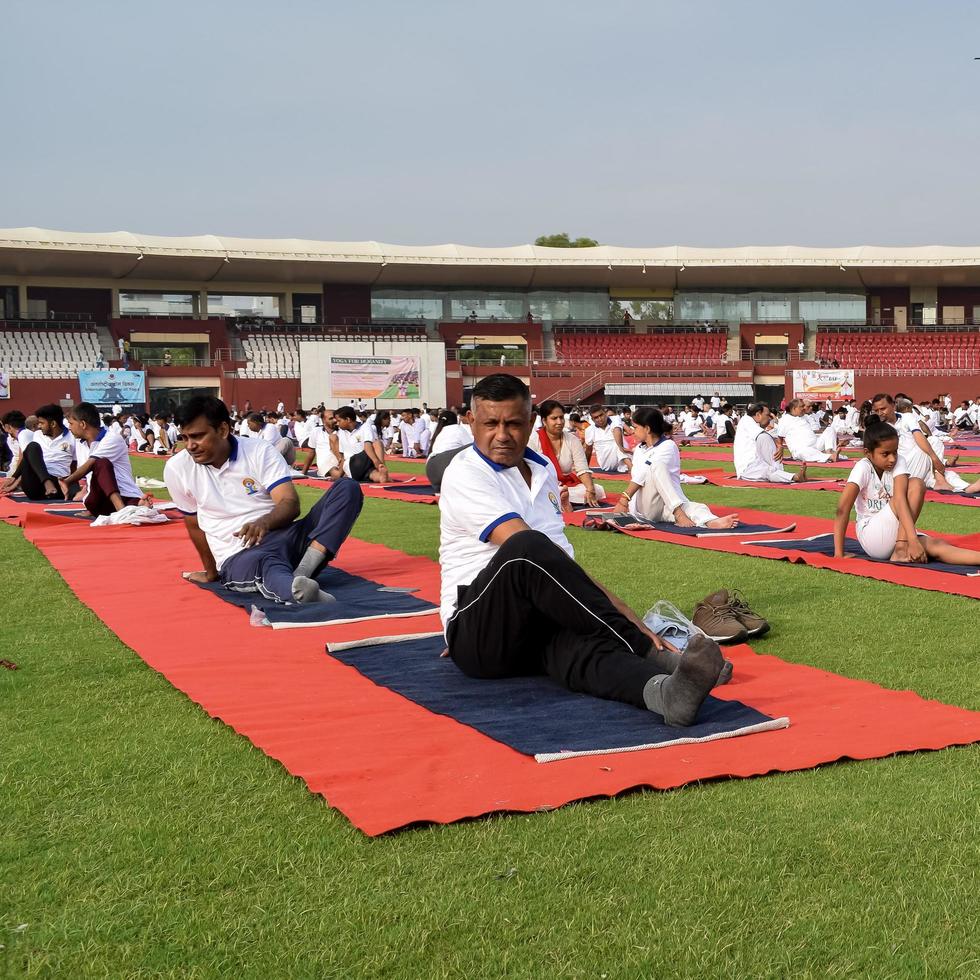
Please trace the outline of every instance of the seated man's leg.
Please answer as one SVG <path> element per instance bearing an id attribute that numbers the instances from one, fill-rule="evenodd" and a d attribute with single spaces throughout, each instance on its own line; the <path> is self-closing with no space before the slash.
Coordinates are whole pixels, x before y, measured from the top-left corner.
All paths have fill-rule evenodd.
<path id="1" fill-rule="evenodd" d="M 43 452 L 40 445 L 32 442 L 25 447 L 20 466 L 21 489 L 30 500 L 63 499 L 63 494 L 57 480 L 48 473 L 43 456 Z"/>
<path id="2" fill-rule="evenodd" d="M 663 671 L 643 659 L 652 647 L 651 640 L 613 606 L 606 595 L 570 557 L 540 532 L 527 530 L 511 536 L 498 550 L 491 560 L 463 593 L 446 632 L 450 654 L 466 675 L 477 677 L 499 677 L 544 672 L 543 656 L 548 639 L 561 629 L 580 634 L 609 636 L 618 657 L 629 658 L 629 665 L 649 663 L 649 670 L 640 670 L 645 678 Z"/>
<path id="3" fill-rule="evenodd" d="M 299 595 L 294 588 L 294 577 L 291 563 L 286 555 L 288 548 L 287 528 L 269 533 L 259 544 L 242 550 L 225 561 L 220 573 L 220 580 L 225 587 L 232 591 L 249 593 L 256 592 L 265 598 L 284 603 L 315 601 L 321 597 L 314 584 L 313 590 L 301 589 Z"/>
<path id="4" fill-rule="evenodd" d="M 286 462 L 291 466 L 295 463 L 296 457 L 296 448 L 291 439 L 284 437 L 275 442 L 275 447 L 283 457 Z"/>
<path id="5" fill-rule="evenodd" d="M 658 711 L 673 725 L 691 725 L 704 698 L 716 683 L 724 663 L 717 645 L 698 636 L 683 657 L 653 649 L 651 640 L 619 612 L 605 594 L 573 560 L 539 531 L 524 531 L 510 537 L 472 583 L 462 592 L 456 613 L 449 622 L 447 637 L 450 655 L 465 674 L 475 677 L 505 677 L 545 672 L 573 690 Z"/>
<path id="6" fill-rule="evenodd" d="M 425 468 L 425 474 L 436 493 L 440 492 L 442 479 L 446 469 L 454 457 L 468 447 L 464 446 L 459 448 L 439 453 L 428 458 Z"/>
<path id="7" fill-rule="evenodd" d="M 363 492 L 358 482 L 345 478 L 335 482 L 331 488 L 324 492 L 305 517 L 295 522 L 285 531 L 288 543 L 283 556 L 290 562 L 294 577 L 313 578 L 324 563 L 332 561 L 349 534 L 363 506 Z"/>
<path id="8" fill-rule="evenodd" d="M 115 512 L 116 508 L 113 498 L 114 494 L 122 505 L 122 499 L 119 493 L 113 467 L 110 461 L 104 458 L 96 458 L 88 476 L 88 490 L 82 504 L 94 516 L 106 516 Z"/>

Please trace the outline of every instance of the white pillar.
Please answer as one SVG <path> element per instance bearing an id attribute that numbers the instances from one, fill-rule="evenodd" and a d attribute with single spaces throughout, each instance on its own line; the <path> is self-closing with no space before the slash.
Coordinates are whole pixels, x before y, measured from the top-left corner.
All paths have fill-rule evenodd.
<path id="1" fill-rule="evenodd" d="M 22 319 L 28 314 L 28 287 L 24 284 L 18 284 L 17 288 L 18 292 L 18 307 L 19 315 Z"/>

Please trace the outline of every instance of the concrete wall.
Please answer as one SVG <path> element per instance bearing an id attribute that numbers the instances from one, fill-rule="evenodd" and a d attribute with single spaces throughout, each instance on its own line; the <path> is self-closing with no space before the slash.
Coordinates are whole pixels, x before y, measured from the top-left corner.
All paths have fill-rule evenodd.
<path id="1" fill-rule="evenodd" d="M 329 407 L 347 403 L 348 397 L 335 396 L 330 385 L 329 357 L 367 357 L 392 355 L 413 356 L 420 359 L 420 393 L 418 399 L 375 399 L 371 407 L 391 409 L 419 405 L 424 402 L 431 406 L 445 406 L 447 402 L 445 348 L 444 343 L 396 342 L 389 341 L 345 342 L 317 341 L 313 342 L 300 342 L 301 399 L 304 406 L 314 405 L 322 401 Z"/>

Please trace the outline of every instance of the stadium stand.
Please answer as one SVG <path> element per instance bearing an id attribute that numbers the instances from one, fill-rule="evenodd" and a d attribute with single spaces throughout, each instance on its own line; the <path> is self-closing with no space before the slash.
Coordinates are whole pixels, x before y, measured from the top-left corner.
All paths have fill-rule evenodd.
<path id="1" fill-rule="evenodd" d="M 818 332 L 816 340 L 816 356 L 824 361 L 837 362 L 844 368 L 869 369 L 883 367 L 914 370 L 972 368 L 980 367 L 980 332 L 974 330 L 969 332 L 920 331 L 910 332 L 851 333 L 847 332 Z"/>
<path id="2" fill-rule="evenodd" d="M 563 361 L 608 361 L 653 360 L 680 364 L 706 362 L 722 363 L 727 345 L 727 335 L 722 331 L 660 332 L 643 334 L 623 333 L 560 333 L 556 331 L 555 340 L 556 357 Z"/>
<path id="3" fill-rule="evenodd" d="M 424 328 L 414 326 L 394 330 L 389 326 L 378 329 L 366 326 L 358 330 L 347 328 L 328 328 L 304 332 L 260 331 L 242 332 L 239 339 L 248 365 L 237 370 L 238 377 L 245 379 L 300 378 L 299 342 L 304 341 L 314 342 L 343 341 L 357 342 L 372 341 L 402 341 L 425 342 L 427 338 Z"/>
<path id="4" fill-rule="evenodd" d="M 35 329 L 27 330 L 4 323 L 0 325 L 0 367 L 7 371 L 11 377 L 24 378 L 58 378 L 74 376 L 78 371 L 93 369 L 100 355 L 98 336 L 94 330 L 76 329 Z"/>

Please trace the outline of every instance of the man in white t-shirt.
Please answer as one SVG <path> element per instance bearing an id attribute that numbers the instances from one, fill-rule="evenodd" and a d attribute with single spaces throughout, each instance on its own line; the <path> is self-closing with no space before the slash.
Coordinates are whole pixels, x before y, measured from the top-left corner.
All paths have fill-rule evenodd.
<path id="1" fill-rule="evenodd" d="M 83 478 L 87 480 L 87 491 L 82 501 L 84 506 L 94 517 L 110 515 L 126 506 L 138 505 L 144 496 L 134 479 L 127 445 L 122 436 L 104 427 L 96 408 L 89 403 L 81 402 L 70 409 L 67 419 L 69 428 L 76 441 L 76 468 L 61 480 L 60 484 L 66 498 L 71 499 L 73 490 Z"/>
<path id="2" fill-rule="evenodd" d="M 333 598 L 320 591 L 316 576 L 321 567 L 333 560 L 350 531 L 363 505 L 363 492 L 353 480 L 340 480 L 325 493 L 304 518 L 299 519 L 300 505 L 289 466 L 271 444 L 263 439 L 239 440 L 231 434 L 230 419 L 225 403 L 211 396 L 197 396 L 182 405 L 177 418 L 187 449 L 168 461 L 163 475 L 172 499 L 186 515 L 185 525 L 204 566 L 203 571 L 185 572 L 184 577 L 196 583 L 221 582 L 232 591 L 260 593 L 265 598 L 284 603 L 325 601 Z"/>
<path id="3" fill-rule="evenodd" d="M 817 439 L 816 434 L 805 412 L 805 407 L 802 399 L 792 399 L 788 404 L 775 429 L 775 434 L 784 441 L 792 458 L 802 462 L 836 462 L 841 457 L 839 451 L 835 450 L 830 453 L 821 452 L 817 447 Z"/>
<path id="4" fill-rule="evenodd" d="M 568 689 L 649 709 L 678 727 L 692 724 L 706 695 L 717 682 L 725 663 L 716 644 L 699 634 L 681 657 L 666 647 L 621 600 L 596 582 L 575 562 L 572 547 L 565 535 L 556 473 L 548 461 L 526 447 L 532 426 L 530 390 L 519 378 L 498 374 L 482 379 L 472 393 L 474 445 L 457 454 L 444 474 L 440 502 L 441 611 L 447 642 L 446 654 L 471 678 L 499 678 L 546 674 Z"/>
<path id="5" fill-rule="evenodd" d="M 311 451 L 300 470 L 305 477 L 315 461 L 317 470 L 317 475 L 321 478 L 339 479 L 344 476 L 342 455 L 339 444 L 335 414 L 332 409 L 324 409 L 320 416 L 322 424 L 314 429 L 310 447 Z"/>
<path id="6" fill-rule="evenodd" d="M 38 426 L 30 443 L 25 446 L 17 469 L 0 484 L 0 497 L 20 489 L 31 501 L 62 500 L 64 495 L 58 481 L 71 471 L 75 455 L 75 440 L 64 424 L 63 411 L 59 405 L 49 404 L 40 407 L 35 414 Z"/>
<path id="7" fill-rule="evenodd" d="M 872 410 L 883 421 L 893 426 L 898 434 L 899 441 L 898 452 L 908 472 L 908 495 L 909 507 L 915 521 L 919 518 L 927 489 L 953 490 L 953 488 L 945 478 L 945 465 L 937 455 L 927 436 L 927 431 L 917 415 L 910 411 L 897 412 L 897 400 L 887 393 L 878 393 L 872 399 Z M 902 406 L 910 410 L 912 405 L 903 399 Z"/>
<path id="8" fill-rule="evenodd" d="M 33 441 L 34 433 L 26 428 L 26 418 L 20 410 L 12 410 L 4 414 L 2 421 L 3 429 L 6 433 L 8 448 L 11 454 L 11 461 L 7 472 L 12 473 L 18 468 L 24 448 Z"/>
<path id="9" fill-rule="evenodd" d="M 249 437 L 256 439 L 260 439 L 267 442 L 277 450 L 290 467 L 295 463 L 296 455 L 296 448 L 292 440 L 282 435 L 277 425 L 273 422 L 267 421 L 261 413 L 251 413 L 246 420 Z"/>
<path id="10" fill-rule="evenodd" d="M 802 482 L 806 480 L 805 462 L 795 474 L 784 469 L 782 465 L 782 448 L 778 439 L 770 430 L 772 415 L 768 405 L 758 402 L 749 405 L 744 416 L 740 419 L 736 428 L 733 449 L 733 459 L 737 478 L 752 481 L 781 483 Z"/>
<path id="11" fill-rule="evenodd" d="M 622 422 L 614 422 L 605 407 L 597 406 L 590 409 L 591 424 L 586 430 L 585 439 L 587 447 L 591 447 L 595 454 L 596 467 L 605 472 L 626 472 L 627 468 L 626 462 L 630 459 L 630 454 L 625 446 Z"/>

